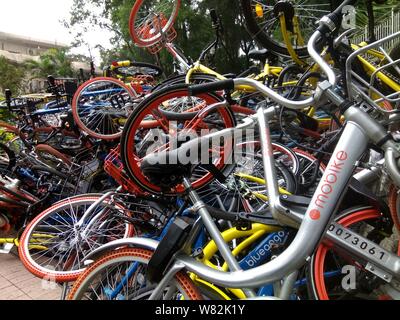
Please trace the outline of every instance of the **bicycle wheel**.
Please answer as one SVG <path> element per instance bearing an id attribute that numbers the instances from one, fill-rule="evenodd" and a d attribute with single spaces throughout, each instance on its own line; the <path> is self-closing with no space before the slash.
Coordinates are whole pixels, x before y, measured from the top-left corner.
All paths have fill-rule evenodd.
<path id="1" fill-rule="evenodd" d="M 380 299 L 384 296 L 387 296 L 387 292 L 394 292 L 390 290 L 387 291 L 389 285 L 385 281 L 370 273 L 365 268 L 365 262 L 361 261 L 351 254 L 331 244 L 324 243 L 320 244 L 310 261 L 308 273 L 309 280 L 308 283 L 311 297 L 318 300 L 363 299 Z M 379 210 L 375 209 L 355 209 L 340 215 L 336 220 L 340 225 L 351 229 L 378 244 L 385 239 L 385 235 L 390 228 L 386 226 L 386 222 Z M 351 284 L 344 277 L 347 273 L 344 272 L 344 267 L 353 268 L 355 278 Z M 370 248 L 371 252 L 375 252 L 378 249 Z M 360 247 L 367 243 L 359 243 Z"/>
<path id="2" fill-rule="evenodd" d="M 153 64 L 141 62 L 129 61 L 123 62 L 116 62 L 115 65 L 113 64 L 111 69 L 113 73 L 123 78 L 134 77 L 140 75 L 148 75 L 154 77 L 158 77 L 163 74 L 163 70 L 158 66 Z"/>
<path id="3" fill-rule="evenodd" d="M 293 34 L 292 41 L 293 48 L 299 56 L 304 57 L 308 56 L 307 43 L 309 38 L 315 30 L 317 22 L 325 15 L 330 13 L 332 8 L 332 1 L 322 2 L 316 3 L 310 0 L 298 1 L 256 0 L 241 0 L 241 4 L 246 26 L 251 35 L 263 46 L 276 53 L 282 55 L 289 55 L 286 44 L 284 43 L 279 20 L 279 12 L 284 12 L 286 19 L 287 28 Z M 293 28 L 294 23 L 293 17 L 297 17 L 299 26 L 300 36 Z"/>
<path id="4" fill-rule="evenodd" d="M 146 271 L 146 267 L 153 255 L 153 251 L 137 248 L 130 248 L 113 251 L 105 255 L 88 268 L 85 271 L 74 284 L 68 296 L 67 300 L 144 300 L 149 298 L 156 285 L 147 282 Z M 197 288 L 185 273 L 179 272 L 175 276 L 168 288 L 174 286 L 176 290 L 169 299 L 182 300 L 203 300 Z"/>
<path id="5" fill-rule="evenodd" d="M 131 37 L 135 44 L 142 47 L 147 47 L 153 45 L 162 39 L 163 35 L 169 31 L 173 26 L 179 11 L 181 0 L 139 0 L 134 3 L 131 12 L 129 22 L 129 28 Z"/>
<path id="6" fill-rule="evenodd" d="M 20 132 L 18 128 L 5 122 L 1 121 L 0 122 L 0 142 L 7 146 L 10 149 L 16 154 L 18 154 L 23 150 L 25 149 L 25 146 L 20 136 Z"/>
<path id="7" fill-rule="evenodd" d="M 114 78 L 100 77 L 88 81 L 80 86 L 74 96 L 71 107 L 74 119 L 79 128 L 94 138 L 106 140 L 114 140 L 120 138 L 122 133 L 123 127 L 134 105 L 133 102 L 135 95 L 131 89 L 122 82 Z"/>
<path id="8" fill-rule="evenodd" d="M 392 185 L 389 192 L 388 199 L 388 203 L 393 221 L 398 231 L 400 231 L 400 198 L 398 192 L 400 191 L 393 185 Z"/>
<path id="9" fill-rule="evenodd" d="M 142 172 L 140 166 L 141 161 L 148 153 L 163 150 L 169 146 L 168 142 L 170 138 L 174 139 L 179 133 L 195 133 L 199 135 L 210 130 L 220 130 L 234 126 L 235 120 L 229 109 L 221 108 L 212 111 L 203 118 L 197 118 L 198 113 L 207 106 L 221 101 L 219 96 L 212 94 L 203 94 L 195 97 L 190 96 L 185 84 L 163 89 L 156 92 L 141 102 L 130 116 L 124 129 L 121 141 L 121 158 L 128 175 L 134 182 L 146 191 L 158 194 L 163 191 L 160 186 L 150 182 Z M 193 173 L 193 186 L 197 188 L 209 182 L 212 178 L 212 174 L 201 166 L 197 166 Z M 221 169 L 225 166 L 221 158 L 216 160 L 215 165 Z"/>
<path id="10" fill-rule="evenodd" d="M 169 78 L 166 80 L 162 82 L 152 89 L 152 92 L 159 91 L 159 90 L 167 88 L 171 86 L 181 84 L 185 84 L 186 82 L 186 76 L 185 74 L 183 75 L 179 75 Z M 206 74 L 200 73 L 194 73 L 191 77 L 191 84 L 199 84 L 213 82 L 218 81 L 218 79 L 214 76 Z"/>
<path id="11" fill-rule="evenodd" d="M 118 204 L 105 200 L 88 216 L 82 221 L 83 215 L 90 206 L 100 199 L 101 195 L 83 195 L 59 202 L 40 214 L 27 226 L 22 235 L 19 250 L 19 255 L 22 262 L 29 271 L 38 277 L 52 279 L 58 282 L 67 282 L 75 280 L 85 268 L 83 258 L 93 250 L 107 242 L 131 236 L 136 233 L 134 227 L 123 218 L 130 215 L 126 208 Z M 41 250 L 30 248 L 32 241 L 41 246 Z"/>
<path id="12" fill-rule="evenodd" d="M 158 85 L 152 89 L 153 93 L 162 89 L 168 88 L 174 85 L 185 84 L 186 82 L 186 75 L 179 75 L 168 79 Z M 196 84 L 208 83 L 218 81 L 216 77 L 212 75 L 201 73 L 195 73 L 190 77 L 191 85 Z M 251 115 L 255 113 L 255 111 L 248 107 L 240 105 L 232 105 L 231 108 L 232 112 L 235 114 L 235 118 L 238 120 L 246 116 Z"/>
<path id="13" fill-rule="evenodd" d="M 315 157 L 307 152 L 302 150 L 298 148 L 295 148 L 294 151 L 298 159 L 299 159 L 300 167 L 299 171 L 297 175 L 298 189 L 298 194 L 310 197 L 312 197 L 325 171 L 326 166 L 322 163 Z"/>
<path id="14" fill-rule="evenodd" d="M 265 176 L 259 141 L 239 144 L 235 150 L 235 164 L 230 173 L 224 181 L 215 180 L 197 191 L 199 195 L 206 204 L 221 210 L 232 212 L 254 212 L 264 210 L 268 207 L 268 194 L 264 180 Z M 295 193 L 297 188 L 295 178 L 291 168 L 295 170 L 298 165 L 297 157 L 288 149 L 278 144 L 273 145 L 276 162 L 275 166 L 277 174 L 278 184 L 281 189 L 288 193 Z"/>

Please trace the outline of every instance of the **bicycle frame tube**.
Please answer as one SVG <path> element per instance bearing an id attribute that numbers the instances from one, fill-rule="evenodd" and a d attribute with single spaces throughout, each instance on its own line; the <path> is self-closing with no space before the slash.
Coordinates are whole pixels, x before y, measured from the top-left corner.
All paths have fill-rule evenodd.
<path id="1" fill-rule="evenodd" d="M 297 54 L 293 48 L 288 32 L 286 25 L 285 15 L 284 14 L 280 14 L 279 21 L 280 19 L 281 30 L 282 36 L 286 45 L 286 46 L 291 58 L 293 59 L 293 61 L 299 65 L 304 66 L 307 64 L 299 58 Z"/>
<path id="2" fill-rule="evenodd" d="M 215 270 L 206 266 L 200 262 L 183 254 L 178 254 L 176 262 L 179 266 L 184 265 L 189 271 L 194 273 L 203 279 L 224 286 L 233 288 L 256 287 L 282 279 L 305 264 L 316 248 L 324 234 L 350 178 L 354 169 L 354 166 L 366 149 L 368 138 L 364 131 L 355 122 L 348 122 L 338 143 L 333 156 L 318 187 L 296 236 L 292 243 L 280 256 L 268 263 L 247 271 L 224 272 Z M 282 210 L 279 199 L 271 203 L 278 206 Z M 273 162 L 265 161 L 264 167 L 272 166 Z M 294 221 L 300 218 L 294 214 Z M 274 169 L 269 168 L 271 173 Z M 285 214 L 290 215 L 291 211 Z"/>
<path id="3" fill-rule="evenodd" d="M 381 166 L 383 166 L 385 162 L 384 158 L 376 163 L 376 165 L 368 169 L 364 169 L 352 177 L 364 184 L 367 184 L 374 181 L 379 178 L 379 176 L 381 173 Z"/>
<path id="4" fill-rule="evenodd" d="M 363 130 L 356 123 L 348 122 L 342 136 L 338 143 L 333 156 L 318 187 L 296 236 L 291 245 L 277 258 L 266 264 L 248 271 L 230 272 L 226 273 L 209 268 L 197 261 L 181 254 L 177 258 L 177 263 L 183 263 L 189 271 L 193 272 L 205 280 L 225 286 L 234 288 L 247 287 L 256 287 L 282 279 L 305 264 L 309 257 L 314 251 L 324 233 L 347 186 L 348 181 L 352 175 L 354 165 L 365 151 L 368 139 Z M 267 161 L 263 166 L 269 166 Z"/>
<path id="5" fill-rule="evenodd" d="M 187 70 L 191 69 L 190 68 L 189 62 L 182 52 L 172 43 L 166 43 L 165 46 L 169 53 L 170 52 L 174 59 L 176 59 L 182 68 L 182 69 Z"/>
<path id="6" fill-rule="evenodd" d="M 111 191 L 107 193 L 92 204 L 85 212 L 80 220 L 76 223 L 75 227 L 80 228 L 82 227 L 86 220 L 102 202 L 108 198 L 109 198 L 118 193 L 123 188 L 119 187 L 116 191 Z M 104 210 L 101 210 L 96 216 L 92 218 L 90 222 L 85 228 L 82 233 L 83 237 L 84 235 L 85 237 L 87 230 L 90 230 L 91 226 L 96 222 L 97 218 L 103 214 Z"/>

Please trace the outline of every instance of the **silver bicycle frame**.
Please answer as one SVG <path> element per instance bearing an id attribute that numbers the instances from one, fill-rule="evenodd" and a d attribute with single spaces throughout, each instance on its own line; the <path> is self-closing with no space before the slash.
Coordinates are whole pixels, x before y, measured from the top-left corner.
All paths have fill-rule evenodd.
<path id="1" fill-rule="evenodd" d="M 346 190 L 349 181 L 352 176 L 356 164 L 367 149 L 367 145 L 370 140 L 377 143 L 387 135 L 382 126 L 358 108 L 351 107 L 345 112 L 345 116 L 348 121 L 331 159 L 304 216 L 285 207 L 280 202 L 272 149 L 272 143 L 268 126 L 268 122 L 275 113 L 275 107 L 264 110 L 260 109 L 255 117 L 248 118 L 246 123 L 238 128 L 225 130 L 196 139 L 201 141 L 223 136 L 229 133 L 233 134 L 236 130 L 251 126 L 257 121 L 260 129 L 265 175 L 271 210 L 275 219 L 283 224 L 301 224 L 296 237 L 285 251 L 275 259 L 261 266 L 249 270 L 224 272 L 210 268 L 193 258 L 182 253 L 178 253 L 170 270 L 185 268 L 202 278 L 215 284 L 231 288 L 246 288 L 257 287 L 280 280 L 295 272 L 307 262 L 325 234 L 333 241 L 351 252 L 372 262 L 400 279 L 400 258 L 386 251 L 387 257 L 384 262 L 375 259 L 335 235 L 326 231 L 334 216 L 337 206 Z M 272 90 L 253 80 L 247 79 L 235 79 L 235 85 L 250 85 L 274 101 L 289 108 L 296 109 L 301 109 L 316 102 L 315 96 L 303 101 L 291 101 L 280 96 Z M 321 58 L 314 48 L 315 43 L 320 35 L 317 31 L 312 37 L 309 44 L 309 52 L 311 56 L 328 76 L 329 82 L 324 92 L 328 93 L 328 97 L 337 104 L 344 100 L 332 91 L 327 92 L 336 82 L 336 78 L 333 72 Z M 400 184 L 400 174 L 397 167 L 396 158 L 400 155 L 397 146 L 391 141 L 386 141 L 382 147 L 385 151 L 385 161 L 389 172 L 398 186 Z M 219 230 L 209 215 L 201 215 L 209 232 L 213 234 Z M 183 146 L 178 150 L 184 152 L 200 142 L 193 140 Z M 166 281 L 162 281 L 153 294 L 155 297 L 163 291 Z M 140 239 L 141 245 L 149 247 L 154 246 L 154 242 Z M 133 242 L 139 243 L 138 239 L 132 239 Z M 353 232 L 344 227 L 345 231 Z M 362 241 L 367 240 L 359 236 Z M 168 278 L 172 275 L 168 271 Z"/>
<path id="2" fill-rule="evenodd" d="M 366 150 L 369 139 L 367 131 L 361 125 L 352 121 L 348 121 L 331 159 L 308 208 L 297 234 L 291 245 L 280 255 L 275 259 L 261 266 L 245 271 L 236 271 L 226 272 L 215 270 L 184 254 L 177 254 L 176 263 L 181 270 L 183 266 L 189 271 L 208 281 L 222 286 L 234 288 L 253 287 L 258 287 L 284 278 L 304 265 L 317 247 L 336 211 L 336 206 L 340 203 L 341 197 L 345 192 L 349 180 L 352 176 L 355 165 Z M 267 189 L 269 194 L 270 206 L 277 220 L 281 222 L 281 213 L 286 218 L 292 216 L 293 220 L 298 220 L 298 214 L 289 210 L 281 205 L 277 188 L 271 187 L 276 180 L 273 158 L 271 140 L 265 125 L 260 125 L 260 133 L 262 138 L 264 166 L 266 171 Z M 373 266 L 377 266 L 400 278 L 400 258 L 382 249 L 386 257 L 385 261 L 380 261 L 350 245 L 332 233 L 327 232 L 328 238 L 353 253 L 366 259 Z M 203 216 L 207 221 L 207 229 L 214 229 L 212 219 Z M 260 111 L 258 115 L 260 121 L 265 120 L 265 113 Z M 371 242 L 360 236 L 361 241 Z M 341 228 L 348 232 L 355 233 L 350 230 Z M 363 123 L 369 130 L 368 123 Z M 212 230 L 219 232 L 214 224 L 216 230 Z M 161 288 L 156 288 L 161 292 Z"/>

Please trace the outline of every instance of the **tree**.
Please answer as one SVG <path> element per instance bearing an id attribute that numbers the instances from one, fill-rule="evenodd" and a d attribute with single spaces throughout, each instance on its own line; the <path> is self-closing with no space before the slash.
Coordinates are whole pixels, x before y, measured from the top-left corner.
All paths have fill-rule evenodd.
<path id="1" fill-rule="evenodd" d="M 216 69 L 220 72 L 241 72 L 249 61 L 246 57 L 252 41 L 241 24 L 238 3 L 232 4 L 232 0 L 186 0 L 181 2 L 181 6 L 177 20 L 174 26 L 178 36 L 175 42 L 184 52 L 186 56 L 197 59 L 200 53 L 207 43 L 211 42 L 215 36 L 211 26 L 211 21 L 208 15 L 208 9 L 215 7 L 222 17 L 225 28 L 224 40 L 225 48 L 219 51 L 216 61 Z M 155 63 L 156 57 L 151 55 L 144 49 L 135 47 L 130 38 L 128 23 L 133 1 L 129 0 L 74 0 L 69 21 L 64 23 L 75 36 L 77 45 L 85 43 L 84 34 L 95 25 L 113 32 L 114 36 L 111 40 L 115 50 L 102 50 L 103 65 L 108 64 L 114 59 L 119 57 L 126 59 Z M 158 57 L 167 74 L 172 70 L 172 56 L 163 49 Z"/>
<path id="2" fill-rule="evenodd" d="M 24 69 L 11 63 L 4 57 L 0 55 L 0 86 L 3 94 L 5 89 L 10 89 L 14 94 L 18 94 L 22 92 L 22 87 L 25 74 Z"/>
<path id="3" fill-rule="evenodd" d="M 45 78 L 49 75 L 54 75 L 60 77 L 73 77 L 74 73 L 72 66 L 72 61 L 71 57 L 67 53 L 67 49 L 51 49 L 40 55 L 40 56 L 38 61 L 34 60 L 29 60 L 25 62 L 25 66 L 28 71 L 30 71 L 32 78 Z"/>

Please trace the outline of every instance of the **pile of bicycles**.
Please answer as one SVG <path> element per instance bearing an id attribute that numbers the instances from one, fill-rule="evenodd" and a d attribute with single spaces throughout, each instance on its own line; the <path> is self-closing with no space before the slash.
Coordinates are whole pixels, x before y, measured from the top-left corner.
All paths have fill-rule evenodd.
<path id="1" fill-rule="evenodd" d="M 116 62 L 106 69 L 104 77 L 92 79 L 82 84 L 69 99 L 58 93 L 55 100 L 38 109 L 36 100 L 6 98 L 6 106 L 15 116 L 13 124 L 0 122 L 0 228 L 20 230 L 18 236 L 12 240 L 25 267 L 35 276 L 63 284 L 62 299 L 79 300 L 216 300 L 253 299 L 269 300 L 400 299 L 400 139 L 398 122 L 400 102 L 400 60 L 397 47 L 392 51 L 384 50 L 385 45 L 400 40 L 400 32 L 370 43 L 350 44 L 350 32 L 340 30 L 344 6 L 357 4 L 355 0 L 347 0 L 312 17 L 313 9 L 283 0 L 272 6 L 259 1 L 240 1 L 248 28 L 267 48 L 251 51 L 250 58 L 260 63 L 239 75 L 223 75 L 204 64 L 221 42 L 221 22 L 215 11 L 210 10 L 216 40 L 207 45 L 196 62 L 190 61 L 173 43 L 177 33 L 173 27 L 181 1 L 139 1 L 134 2 L 129 23 L 132 41 L 154 54 L 165 49 L 174 56 L 177 75 L 161 81 L 162 69 L 154 65 L 130 61 Z M 267 31 L 265 20 L 278 25 L 282 38 Z M 319 21 L 319 25 L 304 23 L 308 18 Z M 306 19 L 302 15 L 302 9 L 308 12 Z"/>

